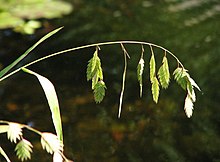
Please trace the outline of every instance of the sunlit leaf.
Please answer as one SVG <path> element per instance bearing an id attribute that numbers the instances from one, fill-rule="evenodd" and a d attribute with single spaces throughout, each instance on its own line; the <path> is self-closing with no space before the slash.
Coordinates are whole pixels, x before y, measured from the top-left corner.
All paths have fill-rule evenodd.
<path id="1" fill-rule="evenodd" d="M 185 101 L 184 109 L 187 117 L 190 118 L 192 116 L 193 112 L 193 102 L 189 95 L 187 95 Z"/>
<path id="2" fill-rule="evenodd" d="M 37 42 L 32 46 L 23 54 L 17 59 L 12 63 L 3 69 L 0 73 L 0 78 L 5 74 L 11 69 L 25 57 L 35 48 L 41 43 L 46 40 L 46 39 L 50 37 L 56 33 L 64 27 L 60 27 L 60 28 L 54 30 L 47 34 L 43 37 Z"/>
<path id="3" fill-rule="evenodd" d="M 59 152 L 59 153 L 63 151 L 63 146 L 62 141 L 59 140 L 57 136 L 51 133 L 48 133 L 44 132 L 43 134 L 42 132 L 41 140 L 41 144 L 44 150 L 46 150 L 48 153 L 53 154 L 55 152 Z"/>
<path id="4" fill-rule="evenodd" d="M 142 80 L 144 68 L 144 60 L 142 57 L 139 61 L 137 68 L 137 78 L 139 82 L 140 90 L 140 97 L 142 97 L 142 91 L 143 81 Z"/>
<path id="5" fill-rule="evenodd" d="M 94 96 L 96 103 L 100 103 L 103 99 L 105 95 L 105 91 L 106 87 L 104 82 L 103 81 L 99 81 L 95 86 L 94 89 L 93 93 L 94 91 Z"/>
<path id="6" fill-rule="evenodd" d="M 152 89 L 151 87 L 154 102 L 157 103 L 158 101 L 159 96 L 159 92 L 160 88 L 159 87 L 159 83 L 156 77 L 157 76 L 155 76 L 152 81 Z"/>
<path id="7" fill-rule="evenodd" d="M 1 146 L 0 149 L 0 154 L 4 157 L 7 162 L 11 162 L 9 158 L 5 152 L 2 148 Z"/>
<path id="8" fill-rule="evenodd" d="M 156 68 L 155 59 L 154 54 L 152 53 L 150 61 L 150 79 L 152 83 L 154 80 Z"/>
<path id="9" fill-rule="evenodd" d="M 22 161 L 26 160 L 31 159 L 32 147 L 33 147 L 31 143 L 25 139 L 22 139 L 16 146 L 15 150 L 16 152 L 17 157 L 18 155 L 18 159 L 20 159 Z"/>
<path id="10" fill-rule="evenodd" d="M 9 125 L 0 125 L 0 133 L 6 133 L 8 131 L 9 127 Z"/>
<path id="11" fill-rule="evenodd" d="M 23 71 L 36 76 L 38 79 L 45 93 L 50 109 L 51 110 L 53 123 L 55 127 L 56 132 L 60 140 L 63 141 L 62 125 L 61 120 L 59 105 L 58 100 L 55 89 L 52 83 L 46 78 L 26 68 L 22 68 Z"/>
<path id="12" fill-rule="evenodd" d="M 159 80 L 161 84 L 162 88 L 166 88 L 165 89 L 168 87 L 170 80 L 170 75 L 169 70 L 168 61 L 165 55 L 163 58 L 163 59 L 161 67 L 159 69 L 158 74 Z"/>
<path id="13" fill-rule="evenodd" d="M 17 140 L 20 140 L 22 135 L 22 126 L 20 124 L 14 123 L 10 122 L 12 123 L 9 123 L 9 127 L 7 132 L 7 136 L 10 141 L 16 143 L 17 143 Z"/>

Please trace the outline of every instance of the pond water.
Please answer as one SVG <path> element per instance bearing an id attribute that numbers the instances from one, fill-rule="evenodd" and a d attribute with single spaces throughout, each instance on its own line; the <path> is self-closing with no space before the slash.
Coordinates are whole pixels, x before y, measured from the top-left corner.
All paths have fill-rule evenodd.
<path id="1" fill-rule="evenodd" d="M 206 1 L 198 0 L 184 1 L 166 0 L 156 1 L 130 0 L 126 2 L 109 0 L 101 1 L 96 0 L 91 2 L 81 1 L 73 1 L 74 11 L 71 15 L 55 20 L 46 22 L 47 26 L 35 35 L 29 36 L 24 36 L 14 33 L 9 30 L 2 31 L 0 39 L 1 45 L 0 54 L 2 66 L 9 64 L 43 35 L 54 28 L 61 26 L 66 26 L 63 30 L 45 42 L 32 52 L 28 58 L 19 65 L 54 52 L 69 48 L 92 43 L 119 40 L 137 40 L 155 43 L 169 49 L 178 57 L 203 91 L 201 92 L 196 91 L 197 97 L 192 118 L 188 119 L 183 109 L 185 93 L 177 83 L 172 79 L 169 88 L 161 90 L 158 104 L 153 103 L 149 78 L 149 67 L 150 51 L 149 47 L 145 46 L 146 67 L 144 77 L 143 97 L 139 98 L 139 89 L 136 77 L 136 67 L 141 54 L 141 45 L 124 45 L 131 57 L 128 61 L 128 67 L 121 119 L 117 118 L 119 99 L 121 88 L 123 68 L 123 52 L 119 45 L 101 46 L 100 56 L 102 63 L 105 81 L 107 88 L 105 99 L 99 104 L 95 104 L 91 87 L 91 83 L 86 81 L 86 69 L 88 60 L 92 57 L 95 48 L 91 48 L 72 52 L 43 61 L 29 68 L 48 78 L 55 86 L 59 99 L 63 124 L 65 151 L 67 157 L 79 162 L 128 162 L 155 162 L 159 161 L 180 162 L 191 161 L 220 162 L 220 138 L 219 87 L 220 35 L 220 1 L 212 0 Z M 39 130 L 54 132 L 49 108 L 41 87 L 35 78 L 20 72 L 1 83 L 0 98 L 0 119 L 18 122 L 27 124 Z M 51 161 L 51 156 L 42 151 L 39 137 L 26 131 L 24 136 L 31 140 L 34 146 L 32 157 L 32 161 Z M 14 145 L 7 141 L 6 136 L 1 135 L 0 144 L 14 160 Z M 156 61 L 159 67 L 163 54 L 160 50 L 155 49 Z M 172 57 L 168 56 L 171 73 L 177 67 L 176 62 Z M 0 157 L 0 161 L 4 158 Z"/>

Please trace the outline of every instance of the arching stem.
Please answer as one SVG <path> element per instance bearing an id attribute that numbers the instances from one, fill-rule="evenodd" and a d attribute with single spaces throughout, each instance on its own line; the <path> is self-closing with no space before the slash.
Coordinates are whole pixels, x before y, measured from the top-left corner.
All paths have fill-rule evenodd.
<path id="1" fill-rule="evenodd" d="M 92 47 L 96 46 L 97 47 L 106 45 L 121 44 L 137 44 L 153 46 L 161 49 L 165 51 L 171 55 L 178 63 L 183 69 L 184 67 L 183 65 L 176 56 L 171 52 L 165 48 L 161 46 L 152 43 L 137 41 L 112 41 L 110 42 L 95 43 L 93 44 L 85 45 L 77 47 L 64 50 L 54 53 L 48 55 L 31 62 L 15 70 L 1 78 L 0 77 L 0 81 L 4 81 L 3 80 L 18 72 L 23 68 L 30 66 L 46 59 L 59 55 L 73 51 L 74 51 L 78 50 Z"/>

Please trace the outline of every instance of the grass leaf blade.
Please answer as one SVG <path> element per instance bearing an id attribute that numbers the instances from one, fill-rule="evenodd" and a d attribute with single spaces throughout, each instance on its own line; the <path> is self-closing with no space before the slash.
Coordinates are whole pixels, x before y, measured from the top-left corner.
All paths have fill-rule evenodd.
<path id="1" fill-rule="evenodd" d="M 5 158 L 7 162 L 11 162 L 9 158 L 5 152 L 0 145 L 0 154 Z"/>
<path id="2" fill-rule="evenodd" d="M 52 83 L 46 78 L 26 68 L 22 68 L 23 71 L 36 76 L 38 79 L 44 91 L 50 108 L 52 115 L 53 124 L 54 124 L 57 135 L 59 138 L 59 140 L 63 141 L 63 137 L 62 128 L 61 118 L 59 106 L 57 95 L 54 87 Z"/>
<path id="3" fill-rule="evenodd" d="M 41 43 L 46 40 L 46 39 L 50 37 L 56 33 L 64 27 L 60 27 L 60 28 L 54 30 L 47 34 L 43 37 L 37 42 L 32 46 L 23 54 L 13 62 L 2 70 L 1 72 L 0 70 L 0 78 L 4 75 L 11 69 L 19 62 L 25 57 L 35 48 Z"/>

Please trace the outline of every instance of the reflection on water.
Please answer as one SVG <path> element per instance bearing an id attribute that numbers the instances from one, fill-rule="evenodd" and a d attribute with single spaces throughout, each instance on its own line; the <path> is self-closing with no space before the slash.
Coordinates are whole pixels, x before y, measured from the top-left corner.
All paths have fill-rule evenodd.
<path id="1" fill-rule="evenodd" d="M 101 53 L 102 65 L 104 69 L 104 75 L 107 87 L 107 93 L 103 103 L 96 105 L 93 100 L 93 95 L 85 74 L 87 62 L 92 56 L 94 49 L 79 51 L 64 56 L 60 56 L 33 66 L 32 69 L 49 78 L 55 85 L 60 103 L 64 130 L 65 152 L 68 157 L 76 161 L 95 162 L 117 162 L 122 161 L 137 162 L 148 161 L 152 162 L 161 161 L 193 161 L 215 162 L 220 161 L 219 136 L 219 90 L 219 79 L 218 74 L 220 69 L 218 65 L 220 49 L 219 32 L 219 1 L 213 1 L 144 1 L 140 0 L 127 2 L 106 0 L 89 2 L 79 1 L 73 1 L 75 11 L 72 15 L 50 23 L 59 26 L 64 25 L 65 29 L 38 48 L 30 59 L 50 53 L 55 50 L 59 50 L 88 43 L 120 39 L 135 39 L 153 42 L 162 45 L 174 52 L 186 66 L 192 76 L 198 83 L 203 91 L 204 95 L 199 94 L 192 119 L 187 119 L 184 113 L 183 105 L 185 94 L 173 81 L 167 91 L 162 89 L 158 105 L 153 104 L 150 92 L 150 83 L 147 79 L 144 84 L 144 97 L 139 99 L 138 85 L 136 78 L 136 67 L 140 52 L 140 47 L 128 47 L 129 54 L 133 57 L 129 60 L 129 66 L 125 92 L 124 102 L 121 119 L 117 119 L 118 103 L 121 83 L 123 58 L 119 47 L 102 47 Z M 42 131 L 54 131 L 47 102 L 40 86 L 35 78 L 20 73 L 1 83 L 1 91 L 0 102 L 1 111 L 0 118 L 28 124 Z M 47 161 L 51 160 L 49 155 L 42 151 L 37 136 L 27 133 L 34 145 L 32 161 Z M 23 51 L 28 47 L 22 47 L 17 42 L 22 38 L 16 35 L 17 41 L 7 36 L 7 40 L 15 48 L 17 43 L 19 53 Z M 6 151 L 13 157 L 12 145 L 5 140 L 2 145 L 7 147 Z M 176 66 L 176 62 L 169 57 L 171 69 Z M 5 50 L 3 45 L 2 50 L 11 58 L 11 50 Z M 9 60 L 4 52 L 2 64 L 6 64 L 5 59 Z M 145 79 L 149 76 L 147 67 L 146 68 Z M 146 58 L 149 62 L 148 52 Z M 158 60 L 161 56 L 156 54 Z"/>

